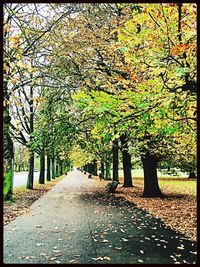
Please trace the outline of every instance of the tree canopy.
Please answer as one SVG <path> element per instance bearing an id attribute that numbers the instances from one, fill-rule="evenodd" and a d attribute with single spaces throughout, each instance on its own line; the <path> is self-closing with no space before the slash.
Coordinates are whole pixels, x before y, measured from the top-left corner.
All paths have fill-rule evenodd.
<path id="1" fill-rule="evenodd" d="M 29 171 L 28 188 L 33 188 L 34 153 L 50 158 L 54 166 L 54 160 L 58 160 L 61 171 L 63 161 L 82 167 L 95 161 L 111 163 L 113 144 L 122 151 L 127 150 L 130 155 L 144 160 L 151 156 L 162 165 L 166 162 L 170 165 L 189 171 L 196 171 L 196 122 L 197 118 L 196 103 L 197 90 L 196 39 L 196 3 L 141 3 L 119 4 L 115 3 L 39 4 L 12 4 L 6 3 L 4 7 L 4 133 L 5 140 L 4 154 L 10 151 L 9 159 L 13 158 L 11 151 L 11 141 L 16 140 L 29 149 Z M 3 165 L 12 166 L 11 160 L 6 160 Z M 5 178 L 12 168 L 4 169 Z M 125 143 L 121 144 L 124 136 Z"/>

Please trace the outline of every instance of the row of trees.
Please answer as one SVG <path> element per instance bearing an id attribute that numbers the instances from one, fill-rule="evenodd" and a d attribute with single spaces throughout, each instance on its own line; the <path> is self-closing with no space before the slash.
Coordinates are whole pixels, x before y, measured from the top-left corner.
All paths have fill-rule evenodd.
<path id="1" fill-rule="evenodd" d="M 193 175 L 196 167 L 196 4 L 114 4 L 4 4 L 4 58 L 5 64 L 4 83 L 4 183 L 9 185 L 13 155 L 11 136 L 27 147 L 29 151 L 29 174 L 27 188 L 33 188 L 34 151 L 41 156 L 41 166 L 45 155 L 52 160 L 70 160 L 70 153 L 79 155 L 85 170 L 96 172 L 96 161 L 101 162 L 101 171 L 108 179 L 111 162 L 113 171 L 113 179 L 118 181 L 119 149 L 121 149 L 124 173 L 124 186 L 132 186 L 131 167 L 131 155 L 141 158 L 144 171 L 144 196 L 161 196 L 157 178 L 156 165 L 186 169 Z M 83 152 L 82 156 L 78 154 L 79 146 Z"/>

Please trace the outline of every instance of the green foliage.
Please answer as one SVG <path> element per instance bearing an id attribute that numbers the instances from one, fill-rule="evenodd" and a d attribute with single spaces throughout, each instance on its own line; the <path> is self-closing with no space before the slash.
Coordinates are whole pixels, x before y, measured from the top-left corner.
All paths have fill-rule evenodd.
<path id="1" fill-rule="evenodd" d="M 82 149 L 78 146 L 74 146 L 70 152 L 69 157 L 71 161 L 73 166 L 78 167 L 82 167 L 86 165 L 86 164 L 91 162 L 94 158 L 95 155 L 88 153 L 86 150 Z"/>
<path id="2" fill-rule="evenodd" d="M 72 161 L 73 165 L 83 166 L 95 159 L 110 162 L 112 141 L 123 134 L 127 135 L 131 153 L 137 157 L 149 152 L 157 156 L 161 160 L 166 159 L 175 165 L 175 154 L 179 155 L 181 165 L 196 165 L 195 145 L 193 141 L 191 153 L 187 153 L 187 144 L 181 136 L 185 135 L 186 140 L 193 139 L 193 134 L 196 130 L 196 96 L 195 92 L 196 74 L 196 6 L 192 4 L 181 4 L 181 11 L 174 5 L 163 3 L 158 4 L 132 3 L 133 4 L 101 5 L 85 5 L 80 9 L 78 5 L 74 5 L 74 10 L 79 12 L 79 16 L 61 16 L 68 10 L 63 4 L 55 5 L 47 5 L 54 15 L 46 20 L 37 14 L 28 14 L 29 26 L 20 24 L 20 34 L 15 37 L 13 25 L 3 25 L 7 40 L 9 44 L 5 58 L 5 78 L 8 82 L 16 109 L 20 115 L 15 121 L 15 134 L 18 139 L 24 131 L 22 124 L 26 124 L 31 114 L 25 108 L 28 102 L 33 101 L 32 105 L 38 111 L 34 115 L 34 131 L 31 135 L 33 139 L 27 144 L 39 154 L 44 147 L 46 155 Z M 23 85 L 19 82 L 27 82 L 27 86 L 36 86 L 37 90 L 31 100 L 28 94 L 25 105 L 22 100 Z M 32 56 L 23 52 L 27 49 L 27 40 L 33 41 L 38 40 L 37 45 L 31 47 Z M 38 28 L 42 30 L 49 29 L 45 35 L 40 39 Z M 19 14 L 15 16 L 21 23 Z M 19 85 L 20 94 L 16 89 Z M 51 28 L 56 20 L 55 27 Z"/>
<path id="3" fill-rule="evenodd" d="M 11 189 L 12 187 L 12 176 L 13 174 L 12 169 L 8 169 L 4 174 L 3 189 L 3 194 L 5 198 L 5 200 L 6 200 L 10 199 L 12 191 Z"/>

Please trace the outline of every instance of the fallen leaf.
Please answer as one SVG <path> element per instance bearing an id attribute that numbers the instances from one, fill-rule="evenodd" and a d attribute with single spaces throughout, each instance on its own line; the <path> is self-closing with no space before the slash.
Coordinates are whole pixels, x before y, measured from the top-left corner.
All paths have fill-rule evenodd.
<path id="1" fill-rule="evenodd" d="M 102 243 L 108 243 L 109 241 L 105 239 L 100 242 Z"/>
<path id="2" fill-rule="evenodd" d="M 180 246 L 178 247 L 177 248 L 177 249 L 182 250 L 184 250 L 184 247 Z"/>
<path id="3" fill-rule="evenodd" d="M 104 256 L 103 259 L 106 260 L 111 260 L 110 257 Z"/>
<path id="4" fill-rule="evenodd" d="M 124 242 L 127 242 L 129 240 L 125 238 L 122 238 L 123 243 Z"/>
<path id="5" fill-rule="evenodd" d="M 39 243 L 37 243 L 36 246 L 41 246 L 45 244 Z"/>
<path id="6" fill-rule="evenodd" d="M 97 257 L 99 258 L 91 258 L 96 261 L 99 260 L 103 260 L 103 258 L 101 257 Z"/>
<path id="7" fill-rule="evenodd" d="M 190 253 L 194 254 L 198 254 L 197 253 L 195 250 L 194 252 L 190 251 Z"/>
<path id="8" fill-rule="evenodd" d="M 71 260 L 70 259 L 69 263 L 72 263 L 76 261 L 75 259 Z"/>

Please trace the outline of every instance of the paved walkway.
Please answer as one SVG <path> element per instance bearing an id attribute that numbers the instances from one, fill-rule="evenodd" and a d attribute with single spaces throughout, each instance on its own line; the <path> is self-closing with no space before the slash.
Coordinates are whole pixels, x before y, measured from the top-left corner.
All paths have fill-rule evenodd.
<path id="1" fill-rule="evenodd" d="M 99 264 L 117 263 L 122 264 L 153 263 L 155 264 L 192 263 L 196 262 L 196 245 L 181 235 L 167 227 L 158 219 L 152 217 L 147 213 L 137 208 L 132 204 L 124 201 L 115 195 L 114 199 L 109 195 L 98 192 L 98 188 L 94 180 L 86 178 L 87 176 L 78 171 L 73 171 L 45 195 L 33 204 L 29 213 L 19 217 L 9 224 L 4 229 L 4 263 L 48 263 L 64 263 Z"/>

